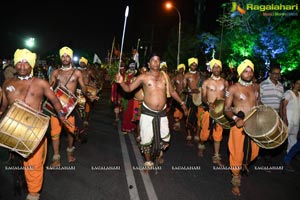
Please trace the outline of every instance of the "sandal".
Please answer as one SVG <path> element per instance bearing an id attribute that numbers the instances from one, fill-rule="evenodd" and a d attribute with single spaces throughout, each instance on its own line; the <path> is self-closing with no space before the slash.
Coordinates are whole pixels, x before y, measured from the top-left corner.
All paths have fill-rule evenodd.
<path id="1" fill-rule="evenodd" d="M 68 162 L 71 163 L 75 162 L 76 160 L 76 159 L 73 154 L 75 149 L 74 145 L 73 147 L 69 148 L 69 146 L 66 151 L 67 151 Z"/>
<path id="2" fill-rule="evenodd" d="M 60 160 L 60 156 L 58 153 L 57 155 L 53 155 L 51 166 L 52 167 L 60 167 L 61 165 Z"/>

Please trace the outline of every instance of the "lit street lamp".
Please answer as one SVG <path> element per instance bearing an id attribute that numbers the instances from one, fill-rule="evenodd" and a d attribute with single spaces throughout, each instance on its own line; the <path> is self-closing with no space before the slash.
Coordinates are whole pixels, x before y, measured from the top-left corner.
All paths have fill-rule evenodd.
<path id="1" fill-rule="evenodd" d="M 181 35 L 181 15 L 178 9 L 170 2 L 166 2 L 165 7 L 166 5 L 167 10 L 168 9 L 174 8 L 178 14 L 179 19 L 178 30 L 178 45 L 177 60 L 177 66 L 179 65 L 180 61 L 180 51 Z"/>
<path id="2" fill-rule="evenodd" d="M 32 37 L 30 38 L 25 41 L 25 45 L 30 48 L 33 48 L 35 45 L 35 38 Z"/>

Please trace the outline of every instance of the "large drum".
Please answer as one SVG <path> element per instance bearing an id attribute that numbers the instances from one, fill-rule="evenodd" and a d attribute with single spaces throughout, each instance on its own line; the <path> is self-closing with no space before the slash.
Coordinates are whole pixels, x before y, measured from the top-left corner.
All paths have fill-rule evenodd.
<path id="1" fill-rule="evenodd" d="M 78 102 L 78 98 L 64 86 L 58 86 L 54 91 L 55 95 L 57 96 L 61 103 L 63 108 L 64 113 L 66 113 L 66 117 L 68 117 L 74 109 L 76 106 Z M 54 116 L 56 116 L 56 112 L 52 104 L 47 100 L 43 103 L 43 110 L 48 113 L 49 113 Z"/>
<path id="2" fill-rule="evenodd" d="M 32 153 L 33 153 L 42 140 L 47 130 L 49 123 L 50 118 L 46 115 L 39 112 L 30 107 L 22 101 L 16 100 L 10 107 L 7 111 L 3 116 L 0 122 L 0 146 L 7 148 L 21 155 L 22 157 L 27 158 Z"/>
<path id="3" fill-rule="evenodd" d="M 215 106 L 215 109 L 212 110 L 211 108 L 209 111 L 210 117 L 211 117 L 225 129 L 230 129 L 231 125 L 230 126 L 230 121 L 228 119 L 224 114 L 224 104 L 225 100 L 223 99 L 219 99 L 214 102 Z"/>
<path id="4" fill-rule="evenodd" d="M 287 127 L 280 118 L 277 112 L 272 108 L 268 106 L 261 105 L 253 108 L 246 114 L 244 128 L 245 133 L 254 140 L 256 144 L 262 148 L 267 149 L 272 149 L 277 147 L 284 143 L 287 138 L 288 134 Z"/>

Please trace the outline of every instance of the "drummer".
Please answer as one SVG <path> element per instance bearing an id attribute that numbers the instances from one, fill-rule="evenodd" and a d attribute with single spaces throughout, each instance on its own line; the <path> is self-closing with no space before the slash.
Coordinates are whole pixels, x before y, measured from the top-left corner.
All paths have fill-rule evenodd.
<path id="1" fill-rule="evenodd" d="M 48 98 L 55 108 L 61 121 L 64 121 L 65 119 L 62 106 L 60 102 L 51 89 L 49 83 L 46 81 L 32 76 L 32 72 L 35 65 L 36 59 L 36 54 L 31 52 L 26 49 L 16 49 L 14 56 L 14 63 L 16 70 L 17 74 L 14 78 L 8 79 L 4 82 L 3 87 L 4 90 L 3 95 L 3 102 L 0 111 L 0 116 L 6 109 L 13 104 L 16 99 L 21 100 L 34 109 L 34 110 L 41 111 L 41 103 L 44 97 Z M 32 155 L 23 161 L 24 167 L 24 171 L 28 190 L 28 194 L 26 199 L 31 200 L 31 199 L 38 200 L 40 195 L 39 193 L 42 187 L 43 182 L 44 170 L 44 164 L 46 157 L 47 152 L 46 137 L 44 137 L 39 145 Z"/>
<path id="2" fill-rule="evenodd" d="M 212 73 L 211 77 L 207 79 L 203 82 L 202 89 L 202 103 L 209 107 L 209 110 L 212 110 L 216 108 L 216 105 L 213 103 L 217 100 L 225 98 L 225 93 L 228 89 L 229 84 L 225 79 L 220 77 L 222 69 L 222 65 L 221 60 L 213 59 L 209 62 Z M 203 158 L 203 154 L 205 147 L 204 143 L 209 137 L 211 131 L 214 142 L 214 155 L 212 159 L 215 164 L 222 166 L 220 154 L 220 146 L 222 138 L 222 134 L 223 130 L 222 126 L 214 120 L 210 119 L 209 111 L 205 111 L 203 115 L 202 122 L 202 128 L 200 134 L 200 142 L 198 146 L 198 155 Z"/>
<path id="3" fill-rule="evenodd" d="M 247 165 L 257 157 L 259 150 L 259 146 L 244 133 L 243 127 L 245 123 L 243 119 L 243 115 L 251 110 L 255 106 L 262 104 L 260 98 L 259 89 L 259 85 L 252 82 L 254 74 L 254 64 L 250 60 L 246 59 L 239 65 L 237 69 L 239 77 L 240 77 L 238 82 L 231 86 L 229 88 L 225 95 L 225 101 L 224 112 L 227 117 L 235 121 L 235 126 L 231 127 L 230 132 L 228 143 L 229 150 L 230 154 L 229 158 L 231 173 L 232 171 L 232 178 L 231 182 L 233 186 L 232 189 L 232 193 L 237 196 L 240 196 L 240 190 L 241 180 L 240 173 L 242 169 L 248 171 Z"/>
<path id="4" fill-rule="evenodd" d="M 197 95 L 199 94 L 201 95 L 199 90 L 200 78 L 200 73 L 197 68 L 198 68 L 198 59 L 193 57 L 188 59 L 189 72 L 185 73 L 183 81 L 184 81 L 184 89 L 188 91 L 183 91 L 188 94 L 187 96 L 186 105 L 188 109 L 188 113 L 186 121 L 186 129 L 187 135 L 186 139 L 188 144 L 190 145 L 191 144 L 192 136 L 194 136 L 194 139 L 198 141 L 200 136 L 196 135 L 197 125 L 197 116 L 198 106 L 195 105 L 193 101 L 193 95 Z"/>
<path id="5" fill-rule="evenodd" d="M 86 91 L 86 88 L 83 80 L 83 76 L 81 71 L 74 68 L 72 62 L 73 54 L 73 50 L 66 46 L 61 48 L 59 52 L 62 64 L 61 68 L 57 69 L 52 73 L 51 82 L 51 87 L 63 86 L 67 88 L 71 94 L 75 95 L 76 90 L 79 83 L 79 85 L 84 95 L 89 98 L 93 100 L 97 98 Z M 60 134 L 62 129 L 62 125 L 56 117 L 51 116 L 51 134 L 53 151 L 54 153 L 51 166 L 54 167 L 60 166 L 60 155 L 59 151 L 60 139 Z M 72 126 L 67 124 L 65 125 L 68 130 L 68 140 L 67 155 L 67 159 L 69 163 L 75 162 L 74 152 L 75 148 L 73 145 L 74 139 L 75 126 Z M 68 121 L 74 125 L 75 125 L 75 116 L 71 113 L 68 118 Z"/>
<path id="6" fill-rule="evenodd" d="M 92 70 L 87 67 L 88 63 L 88 61 L 85 57 L 81 57 L 79 61 L 80 68 L 79 66 L 78 68 L 82 73 L 83 77 L 83 81 L 85 85 L 91 85 L 95 87 L 95 89 L 97 84 L 98 86 L 98 80 L 96 76 L 96 73 L 92 71 Z M 90 114 L 91 106 L 92 102 L 88 100 L 85 105 L 85 113 L 84 124 L 86 128 L 88 126 L 88 122 Z M 95 80 L 96 81 L 95 83 L 91 80 Z"/>

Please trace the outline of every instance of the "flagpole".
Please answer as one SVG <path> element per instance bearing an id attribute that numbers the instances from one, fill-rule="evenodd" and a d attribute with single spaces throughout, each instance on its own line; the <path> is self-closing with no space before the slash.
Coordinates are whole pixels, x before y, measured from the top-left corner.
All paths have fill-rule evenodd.
<path id="1" fill-rule="evenodd" d="M 115 40 L 115 35 L 113 39 L 112 46 L 109 60 L 109 66 L 111 66 L 112 59 L 113 51 Z"/>
<path id="2" fill-rule="evenodd" d="M 127 19 L 129 11 L 129 6 L 127 6 L 125 12 L 125 17 L 123 31 L 122 39 L 121 48 L 119 62 L 118 72 L 120 72 L 121 63 L 122 57 L 123 48 L 124 38 L 126 26 Z"/>

